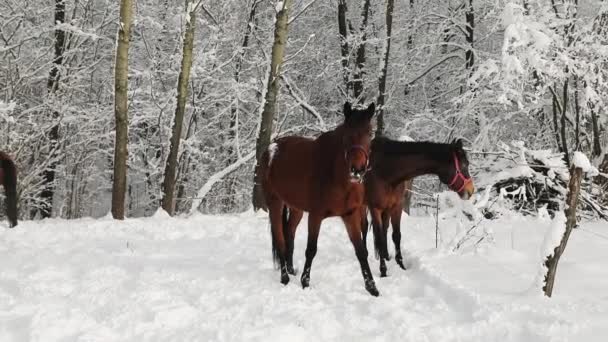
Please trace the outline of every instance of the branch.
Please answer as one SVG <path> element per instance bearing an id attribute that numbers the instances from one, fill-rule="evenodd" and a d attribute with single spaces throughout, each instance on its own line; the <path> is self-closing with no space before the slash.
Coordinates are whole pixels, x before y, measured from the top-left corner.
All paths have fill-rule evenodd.
<path id="1" fill-rule="evenodd" d="M 212 187 L 224 177 L 234 171 L 254 157 L 255 157 L 255 151 L 253 151 L 248 154 L 222 170 L 212 175 L 207 181 L 199 190 L 197 194 L 196 199 L 194 200 L 190 209 L 190 213 L 192 214 L 197 211 L 197 210 L 205 196 L 208 194 Z"/>
<path id="2" fill-rule="evenodd" d="M 281 79 L 285 82 L 286 87 L 290 94 L 302 108 L 314 116 L 318 120 L 322 130 L 326 130 L 326 125 L 322 117 L 316 110 L 314 107 L 304 100 L 302 98 L 297 92 L 299 91 L 296 87 L 291 84 L 289 80 L 285 75 L 280 75 Z"/>
<path id="3" fill-rule="evenodd" d="M 290 24 L 297 19 L 311 7 L 317 0 L 312 0 L 307 4 L 306 4 L 302 10 L 297 14 L 292 17 L 292 18 L 288 20 L 288 24 Z"/>
<path id="4" fill-rule="evenodd" d="M 448 55 L 431 65 L 419 75 L 412 80 L 406 83 L 410 86 L 425 76 L 434 69 L 442 64 L 447 61 L 453 58 L 458 58 L 463 59 L 461 55 L 459 54 L 453 53 Z"/>

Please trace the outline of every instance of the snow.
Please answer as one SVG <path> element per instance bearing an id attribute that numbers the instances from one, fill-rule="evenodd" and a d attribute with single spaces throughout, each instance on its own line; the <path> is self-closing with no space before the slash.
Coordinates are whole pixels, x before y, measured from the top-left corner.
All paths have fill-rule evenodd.
<path id="1" fill-rule="evenodd" d="M 275 6 L 275 9 L 276 13 L 277 13 L 281 12 L 284 8 L 284 1 L 278 1 Z"/>
<path id="2" fill-rule="evenodd" d="M 370 341 L 605 341 L 608 336 L 608 270 L 605 266 L 608 239 L 604 222 L 584 222 L 573 232 L 559 268 L 553 299 L 527 293 L 538 266 L 538 249 L 551 222 L 516 216 L 481 223 L 492 227 L 494 242 L 452 254 L 443 243 L 438 250 L 434 248 L 433 218 L 411 216 L 404 219 L 402 246 L 408 270 L 402 271 L 391 260 L 387 279 L 378 277 L 378 262 L 370 256 L 370 262 L 381 296 L 375 299 L 364 290 L 359 267 L 341 221 L 337 219 L 324 220 L 312 273 L 311 288 L 303 291 L 296 276 L 286 287 L 279 283 L 279 273 L 273 268 L 267 214 L 249 212 L 237 215 L 211 216 L 196 214 L 189 217 L 171 218 L 159 211 L 154 217 L 119 221 L 99 219 L 24 221 L 15 229 L 0 228 L 0 341 L 7 341 L 296 341 Z M 306 215 L 296 234 L 295 267 L 302 268 L 306 237 Z M 448 220 L 440 223 L 441 234 L 448 243 L 455 234 L 452 227 L 462 223 Z"/>
<path id="3" fill-rule="evenodd" d="M 580 168 L 581 168 L 583 172 L 590 172 L 592 173 L 597 172 L 597 168 L 593 167 L 586 155 L 579 151 L 575 151 L 573 155 L 572 162 L 575 167 Z"/>

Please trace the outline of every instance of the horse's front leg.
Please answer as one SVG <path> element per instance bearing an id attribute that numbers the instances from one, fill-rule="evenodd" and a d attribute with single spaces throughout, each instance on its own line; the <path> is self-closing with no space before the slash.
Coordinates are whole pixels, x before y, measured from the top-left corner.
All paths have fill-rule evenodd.
<path id="1" fill-rule="evenodd" d="M 380 271 L 381 277 L 386 277 L 387 273 L 386 260 L 388 260 L 388 249 L 386 241 L 386 233 L 384 227 L 384 221 L 383 212 L 379 209 L 371 209 L 370 212 L 371 212 L 374 240 L 374 244 L 376 255 L 380 261 Z"/>
<path id="2" fill-rule="evenodd" d="M 316 254 L 317 250 L 317 242 L 321 224 L 322 216 L 316 213 L 310 212 L 308 219 L 308 238 L 306 250 L 305 254 L 306 258 L 304 268 L 301 277 L 301 283 L 304 289 L 310 285 L 310 275 L 312 262 Z"/>
<path id="3" fill-rule="evenodd" d="M 346 226 L 347 232 L 355 250 L 356 255 L 360 264 L 361 270 L 364 280 L 366 290 L 373 296 L 378 296 L 379 292 L 375 284 L 367 259 L 368 253 L 364 246 L 363 246 L 361 230 L 361 207 L 346 215 L 341 216 Z"/>

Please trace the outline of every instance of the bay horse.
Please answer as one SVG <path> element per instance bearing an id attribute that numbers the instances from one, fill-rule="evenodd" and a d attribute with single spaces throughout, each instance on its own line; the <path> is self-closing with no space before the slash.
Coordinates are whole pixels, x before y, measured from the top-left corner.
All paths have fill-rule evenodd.
<path id="1" fill-rule="evenodd" d="M 295 230 L 288 227 L 288 221 L 301 220 L 303 211 L 308 212 L 308 239 L 305 255 L 306 259 L 301 278 L 303 288 L 309 287 L 311 266 L 317 251 L 317 243 L 321 222 L 328 217 L 340 216 L 345 225 L 361 269 L 366 290 L 373 296 L 379 296 L 367 259 L 368 253 L 362 241 L 362 224 L 361 217 L 365 211 L 363 178 L 368 169 L 372 130 L 371 119 L 375 112 L 375 106 L 373 102 L 365 109 L 355 109 L 347 102 L 343 107 L 344 122 L 333 130 L 325 132 L 315 139 L 293 136 L 286 136 L 275 140 L 263 154 L 256 173 L 261 183 L 269 215 L 271 227 L 273 259 L 280 269 L 282 285 L 289 283 L 289 274 L 295 275 L 293 268 L 293 241 Z"/>
<path id="2" fill-rule="evenodd" d="M 373 228 L 375 249 L 380 259 L 380 267 L 381 277 L 385 277 L 387 270 L 385 260 L 389 260 L 387 241 L 387 234 L 389 226 L 392 222 L 393 230 L 392 238 L 395 246 L 395 259 L 399 266 L 404 269 L 403 259 L 400 247 L 401 235 L 400 227 L 402 212 L 403 199 L 406 181 L 425 174 L 434 174 L 464 199 L 468 199 L 474 192 L 474 186 L 468 170 L 469 162 L 460 139 L 448 144 L 425 142 L 404 142 L 391 140 L 383 137 L 378 137 L 373 140 L 371 145 L 370 166 L 364 180 L 366 196 L 365 204 L 371 215 Z M 288 242 L 288 253 L 293 253 L 293 237 L 303 214 L 295 210 L 290 210 L 290 215 L 287 224 L 287 229 L 290 233 L 292 240 Z M 362 214 L 362 234 L 363 244 L 366 248 L 366 240 L 369 223 L 367 219 L 367 209 Z M 292 255 L 287 255 L 288 261 L 292 261 Z"/>
<path id="3" fill-rule="evenodd" d="M 5 152 L 0 152 L 0 184 L 4 186 L 6 201 L 5 200 L 7 215 L 9 222 L 9 227 L 12 228 L 18 224 L 17 219 L 18 214 L 17 207 L 17 192 L 16 188 L 17 180 L 17 172 L 15 164 L 11 158 Z"/>
<path id="4" fill-rule="evenodd" d="M 449 188 L 459 194 L 462 199 L 469 199 L 474 192 L 474 185 L 468 169 L 469 162 L 461 140 L 459 139 L 450 143 L 416 142 L 408 142 L 396 141 L 380 137 L 373 140 L 371 149 L 370 164 L 371 169 L 365 177 L 366 202 L 372 221 L 375 251 L 380 258 L 380 267 L 381 277 L 385 277 L 387 270 L 385 260 L 390 260 L 387 244 L 387 234 L 390 222 L 393 228 L 392 238 L 395 248 L 395 259 L 400 268 L 405 269 L 400 247 L 401 235 L 400 227 L 402 212 L 402 205 L 406 181 L 422 175 L 431 174 L 437 175 L 442 183 L 447 184 Z M 365 245 L 368 223 L 366 213 L 363 217 L 363 240 Z"/>

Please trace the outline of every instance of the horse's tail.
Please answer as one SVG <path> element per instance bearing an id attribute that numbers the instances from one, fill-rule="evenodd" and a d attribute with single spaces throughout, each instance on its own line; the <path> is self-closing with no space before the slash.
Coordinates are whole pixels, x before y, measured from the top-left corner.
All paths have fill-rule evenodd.
<path id="1" fill-rule="evenodd" d="M 17 225 L 18 210 L 17 209 L 17 172 L 16 167 L 14 163 L 11 159 L 7 158 L 0 159 L 0 167 L 2 168 L 3 180 L 3 184 L 5 191 L 7 216 L 9 221 L 9 225 L 11 228 Z"/>
<path id="2" fill-rule="evenodd" d="M 277 238 L 275 234 L 275 230 L 271 227 L 272 247 L 272 251 L 273 261 L 275 268 L 279 268 L 280 266 L 280 256 L 277 244 Z M 285 239 L 285 233 L 288 220 L 288 210 L 287 206 L 283 206 L 282 213 L 282 220 L 283 228 L 282 233 L 284 234 L 284 238 L 282 239 Z"/>

